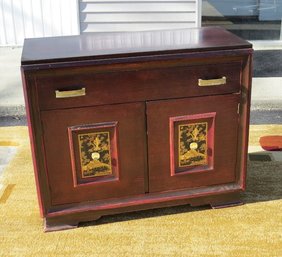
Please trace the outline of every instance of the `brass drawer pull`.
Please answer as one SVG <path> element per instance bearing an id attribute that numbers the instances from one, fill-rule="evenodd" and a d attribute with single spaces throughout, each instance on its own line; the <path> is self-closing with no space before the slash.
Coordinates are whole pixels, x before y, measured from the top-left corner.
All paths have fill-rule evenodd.
<path id="1" fill-rule="evenodd" d="M 216 79 L 202 80 L 204 79 L 198 79 L 198 86 L 212 86 L 225 85 L 226 83 L 226 78 L 224 75 L 222 78 Z"/>
<path id="2" fill-rule="evenodd" d="M 57 90 L 55 91 L 56 97 L 57 98 L 64 98 L 77 97 L 86 95 L 86 91 L 85 88 L 80 88 L 82 89 L 75 90 L 61 91 Z"/>

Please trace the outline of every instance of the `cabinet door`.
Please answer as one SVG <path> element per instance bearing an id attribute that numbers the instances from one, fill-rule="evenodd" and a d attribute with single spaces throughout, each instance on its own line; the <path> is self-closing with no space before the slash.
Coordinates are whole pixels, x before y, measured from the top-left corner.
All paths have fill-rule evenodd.
<path id="1" fill-rule="evenodd" d="M 237 112 L 239 97 L 235 94 L 226 95 L 212 96 L 147 102 L 148 155 L 149 177 L 149 191 L 153 192 L 207 186 L 235 181 L 235 173 L 237 146 L 238 116 Z"/>
<path id="2" fill-rule="evenodd" d="M 145 110 L 144 103 L 112 105 L 95 107 L 79 108 L 45 111 L 41 112 L 44 134 L 44 142 L 46 162 L 46 167 L 51 195 L 51 205 L 74 203 L 86 201 L 92 201 L 140 194 L 144 193 L 144 175 L 147 169 Z"/>

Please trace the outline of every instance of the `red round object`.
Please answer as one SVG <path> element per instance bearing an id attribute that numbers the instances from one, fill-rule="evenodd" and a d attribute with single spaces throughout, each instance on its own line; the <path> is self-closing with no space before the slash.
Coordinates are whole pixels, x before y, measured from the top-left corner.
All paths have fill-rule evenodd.
<path id="1" fill-rule="evenodd" d="M 264 136 L 260 137 L 260 138 L 259 142 L 261 146 L 264 150 L 271 151 L 281 151 L 282 149 L 282 136 L 276 135 L 272 136 Z"/>

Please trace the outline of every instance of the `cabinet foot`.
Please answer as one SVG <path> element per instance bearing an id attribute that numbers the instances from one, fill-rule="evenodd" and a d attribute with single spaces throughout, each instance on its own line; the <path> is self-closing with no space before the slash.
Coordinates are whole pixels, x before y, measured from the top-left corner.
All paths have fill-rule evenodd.
<path id="1" fill-rule="evenodd" d="M 63 218 L 62 217 L 58 218 L 45 218 L 44 221 L 44 232 L 48 232 L 64 230 L 76 228 L 78 227 L 80 222 L 93 221 L 97 220 L 102 217 L 100 216 L 87 216 L 83 217 L 79 217 Z"/>
<path id="2" fill-rule="evenodd" d="M 224 203 L 211 203 L 210 205 L 212 209 L 216 209 L 225 208 L 237 206 L 245 204 L 243 202 L 239 200 L 239 201 L 228 202 Z"/>
<path id="3" fill-rule="evenodd" d="M 46 219 L 44 219 L 44 232 L 48 232 L 64 230 L 76 228 L 78 227 L 79 222 L 62 223 L 58 222 L 53 222 Z"/>

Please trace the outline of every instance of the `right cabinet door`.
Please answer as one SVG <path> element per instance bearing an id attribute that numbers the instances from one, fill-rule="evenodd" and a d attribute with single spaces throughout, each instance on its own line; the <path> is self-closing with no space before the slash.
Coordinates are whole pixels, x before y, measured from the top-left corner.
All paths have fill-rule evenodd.
<path id="1" fill-rule="evenodd" d="M 170 100 L 153 101 L 147 102 L 147 117 L 149 180 L 149 191 L 154 192 L 199 187 L 234 182 L 236 177 L 235 171 L 236 167 L 238 124 L 238 112 L 239 94 L 198 97 Z"/>

